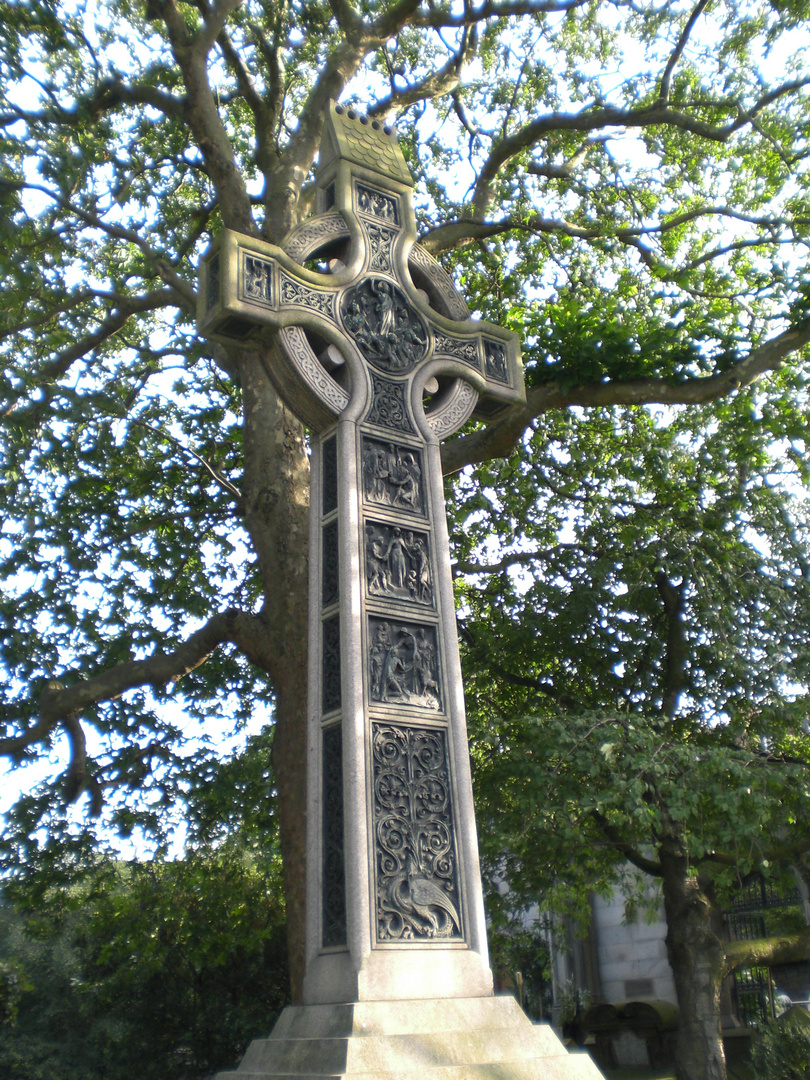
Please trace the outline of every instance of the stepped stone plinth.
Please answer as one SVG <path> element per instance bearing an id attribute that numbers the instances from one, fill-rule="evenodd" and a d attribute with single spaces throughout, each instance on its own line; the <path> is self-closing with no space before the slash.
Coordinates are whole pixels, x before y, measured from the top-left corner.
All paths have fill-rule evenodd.
<path id="1" fill-rule="evenodd" d="M 436 999 L 290 1007 L 283 1012 L 270 1038 L 253 1041 L 237 1070 L 220 1073 L 217 1080 L 434 1080 L 600 1080 L 601 1074 L 586 1053 L 568 1053 L 549 1025 L 532 1025 L 512 997 Z"/>

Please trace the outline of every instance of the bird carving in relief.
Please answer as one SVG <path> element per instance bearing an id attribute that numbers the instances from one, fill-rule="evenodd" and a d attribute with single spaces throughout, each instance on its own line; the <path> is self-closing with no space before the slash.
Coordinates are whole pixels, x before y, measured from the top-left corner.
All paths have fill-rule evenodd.
<path id="1" fill-rule="evenodd" d="M 429 937 L 448 936 L 454 932 L 461 933 L 460 916 L 446 892 L 433 881 L 419 873 L 419 868 L 414 858 L 409 855 L 407 862 L 407 896 L 408 906 L 430 925 L 426 933 Z M 445 913 L 442 918 L 435 909 Z"/>

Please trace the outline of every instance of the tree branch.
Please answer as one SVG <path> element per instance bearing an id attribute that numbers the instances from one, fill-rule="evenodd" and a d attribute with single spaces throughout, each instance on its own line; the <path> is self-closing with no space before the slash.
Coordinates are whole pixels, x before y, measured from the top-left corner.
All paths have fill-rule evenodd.
<path id="1" fill-rule="evenodd" d="M 476 182 L 471 209 L 471 220 L 480 221 L 493 200 L 495 178 L 503 166 L 514 157 L 531 147 L 547 132 L 577 131 L 594 132 L 607 127 L 630 129 L 656 126 L 675 127 L 713 142 L 724 143 L 737 131 L 750 124 L 761 111 L 779 98 L 810 84 L 809 78 L 784 83 L 759 99 L 748 111 L 737 102 L 737 116 L 723 127 L 707 123 L 671 107 L 659 99 L 654 104 L 624 110 L 613 106 L 590 107 L 575 113 L 552 113 L 543 115 L 524 125 L 514 132 L 495 142 Z"/>
<path id="2" fill-rule="evenodd" d="M 411 21 L 411 26 L 438 29 L 459 28 L 492 19 L 502 19 L 543 14 L 565 13 L 586 5 L 587 0 L 503 0 L 499 2 L 488 1 L 477 6 L 465 5 L 463 11 L 452 10 L 449 6 L 431 6 L 427 12 L 415 16 Z"/>
<path id="3" fill-rule="evenodd" d="M 725 370 L 714 375 L 690 378 L 678 383 L 659 378 L 642 379 L 623 382 L 590 383 L 572 387 L 549 383 L 529 389 L 526 405 L 509 408 L 501 419 L 484 428 L 445 443 L 442 448 L 442 464 L 445 475 L 456 472 L 465 466 L 508 455 L 532 419 L 553 408 L 586 407 L 602 407 L 651 404 L 690 405 L 705 403 L 726 395 L 783 366 L 785 358 L 810 343 L 810 326 L 789 329 L 755 348 L 744 358 Z"/>
<path id="4" fill-rule="evenodd" d="M 371 23 L 368 28 L 368 39 L 375 39 L 380 44 L 388 40 L 404 28 L 413 24 L 413 17 L 421 4 L 421 0 L 395 0 L 392 6 Z"/>
<path id="5" fill-rule="evenodd" d="M 230 496 L 241 510 L 243 500 L 240 490 L 225 477 L 207 460 L 176 438 L 163 428 L 159 428 L 136 418 L 130 420 L 131 423 L 150 431 L 171 444 L 182 453 L 190 455 L 208 473 L 218 486 Z"/>
<path id="6" fill-rule="evenodd" d="M 65 375 L 74 363 L 115 335 L 122 329 L 133 315 L 177 304 L 173 290 L 167 289 L 139 297 L 117 297 L 113 309 L 99 325 L 96 330 L 58 353 L 47 363 L 42 365 L 37 374 L 39 387 L 43 389 Z M 18 398 L 13 398 L 0 407 L 0 418 L 8 416 L 16 406 Z"/>
<path id="7" fill-rule="evenodd" d="M 207 56 L 223 29 L 228 17 L 241 5 L 242 0 L 217 0 L 208 7 L 205 16 L 205 28 L 198 36 L 196 44 L 197 51 Z"/>
<path id="8" fill-rule="evenodd" d="M 675 713 L 680 696 L 686 685 L 685 668 L 688 652 L 683 621 L 685 580 L 674 586 L 665 573 L 659 572 L 655 578 L 655 583 L 661 597 L 664 609 L 666 623 L 662 704 L 662 712 L 664 716 L 671 719 Z"/>
<path id="9" fill-rule="evenodd" d="M 67 109 L 56 102 L 52 108 L 35 111 L 26 110 L 13 103 L 5 102 L 8 112 L 0 113 L 0 127 L 5 127 L 20 121 L 33 125 L 51 125 L 55 124 L 74 127 L 80 114 L 85 112 L 92 116 L 111 111 L 121 105 L 145 105 L 155 109 L 167 116 L 176 118 L 182 116 L 184 105 L 181 100 L 159 90 L 154 86 L 124 83 L 120 76 L 106 79 L 99 84 L 92 95 L 76 99 L 74 107 Z"/>
<path id="10" fill-rule="evenodd" d="M 616 830 L 598 810 L 591 810 L 590 815 L 596 823 L 610 845 L 627 859 L 630 863 L 643 872 L 653 876 L 660 876 L 663 870 L 659 861 L 646 858 L 633 845 L 621 838 Z"/>
<path id="11" fill-rule="evenodd" d="M 149 10 L 165 22 L 172 51 L 181 73 L 187 94 L 184 115 L 218 193 L 224 226 L 249 235 L 256 235 L 250 200 L 241 170 L 237 166 L 233 148 L 217 108 L 208 77 L 207 62 L 208 54 L 224 25 L 225 20 L 238 0 L 225 0 L 209 11 L 203 30 L 195 35 L 191 33 L 175 0 L 147 0 Z"/>
<path id="12" fill-rule="evenodd" d="M 668 102 L 670 94 L 672 76 L 675 68 L 682 55 L 692 31 L 698 19 L 708 5 L 709 0 L 699 0 L 684 28 L 664 70 L 659 88 L 658 101 L 663 104 Z"/>
<path id="13" fill-rule="evenodd" d="M 810 929 L 798 933 L 751 940 L 739 940 L 725 943 L 722 972 L 723 978 L 741 967 L 772 966 L 804 960 L 810 958 Z"/>
<path id="14" fill-rule="evenodd" d="M 773 230 L 785 225 L 793 227 L 810 225 L 810 216 L 785 219 L 747 215 L 723 206 L 704 206 L 675 214 L 655 224 L 626 227 L 617 227 L 603 224 L 591 227 L 578 226 L 563 219 L 533 215 L 526 217 L 508 217 L 493 221 L 456 220 L 430 230 L 419 240 L 420 244 L 434 256 L 512 231 L 548 234 L 559 233 L 577 239 L 589 240 L 612 238 L 636 246 L 639 239 L 652 236 L 661 236 L 690 222 L 705 217 L 721 217 L 765 229 Z M 716 249 L 688 264 L 690 269 L 726 253 L 731 247 Z M 537 167 L 528 171 L 550 175 L 555 168 L 562 174 L 568 166 Z M 778 242 L 769 237 L 742 242 L 747 246 Z"/>
<path id="15" fill-rule="evenodd" d="M 253 113 L 256 123 L 255 129 L 257 139 L 261 137 L 265 120 L 266 106 L 261 96 L 256 90 L 254 83 L 246 66 L 223 28 L 217 37 L 217 41 L 223 56 L 234 74 L 241 95 L 245 100 Z"/>
<path id="16" fill-rule="evenodd" d="M 301 191 L 306 176 L 318 152 L 325 114 L 330 101 L 338 99 L 349 81 L 357 72 L 367 53 L 380 42 L 364 37 L 357 41 L 346 40 L 337 44 L 329 55 L 299 114 L 299 123 L 278 163 L 266 175 L 265 219 L 262 236 L 278 243 L 296 222 Z"/>
<path id="17" fill-rule="evenodd" d="M 522 551 L 509 553 L 496 562 L 489 564 L 481 564 L 468 561 L 460 560 L 452 564 L 453 575 L 464 574 L 474 575 L 481 574 L 496 574 L 515 565 L 524 565 L 531 564 L 536 560 L 549 558 L 552 553 L 551 548 L 538 551 Z M 553 551 L 557 552 L 566 548 L 581 550 L 581 545 L 561 542 L 555 545 Z"/>
<path id="18" fill-rule="evenodd" d="M 196 313 L 196 294 L 191 284 L 183 279 L 169 263 L 152 249 L 140 231 L 108 222 L 89 209 L 77 205 L 50 188 L 36 184 L 25 184 L 26 190 L 36 191 L 46 196 L 67 212 L 74 215 L 84 223 L 99 229 L 112 238 L 123 240 L 138 247 L 155 272 L 176 294 L 174 302 L 179 306 L 185 307 L 190 314 Z"/>
<path id="19" fill-rule="evenodd" d="M 71 746 L 71 759 L 66 776 L 68 798 L 74 799 L 91 784 L 87 774 L 84 736 L 78 719 L 81 713 L 104 701 L 115 700 L 128 690 L 147 685 L 161 687 L 177 681 L 203 663 L 218 646 L 227 643 L 236 644 L 253 662 L 265 667 L 267 659 L 263 652 L 267 629 L 259 617 L 234 609 L 229 609 L 214 616 L 171 653 L 157 653 L 146 659 L 126 662 L 69 686 L 55 680 L 47 683 L 41 694 L 38 720 L 34 725 L 18 735 L 0 739 L 0 755 L 16 757 L 33 744 L 44 742 L 59 724 L 68 732 Z"/>
<path id="20" fill-rule="evenodd" d="M 362 34 L 363 28 L 362 18 L 354 6 L 347 0 L 330 0 L 329 5 L 337 23 L 348 41 L 357 42 Z"/>
<path id="21" fill-rule="evenodd" d="M 469 33 L 465 31 L 462 43 L 458 51 L 451 56 L 443 67 L 403 90 L 392 89 L 391 94 L 377 103 L 369 112 L 370 116 L 386 118 L 396 110 L 401 109 L 420 101 L 442 96 L 453 92 L 459 86 L 463 67 L 475 54 L 477 46 L 477 36 L 474 31 Z"/>

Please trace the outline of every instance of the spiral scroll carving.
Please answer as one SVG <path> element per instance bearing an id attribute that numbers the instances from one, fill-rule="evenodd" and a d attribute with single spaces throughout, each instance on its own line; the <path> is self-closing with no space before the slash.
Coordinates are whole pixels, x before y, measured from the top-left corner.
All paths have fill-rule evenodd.
<path id="1" fill-rule="evenodd" d="M 463 937 L 456 843 L 452 810 L 446 730 L 375 722 L 372 726 L 377 925 L 377 939 L 389 942 L 418 940 L 443 942 Z"/>

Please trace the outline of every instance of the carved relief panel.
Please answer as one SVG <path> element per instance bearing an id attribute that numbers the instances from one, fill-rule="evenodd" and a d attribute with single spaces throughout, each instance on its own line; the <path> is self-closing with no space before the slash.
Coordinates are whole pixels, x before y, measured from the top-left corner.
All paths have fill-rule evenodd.
<path id="1" fill-rule="evenodd" d="M 335 321 L 335 313 L 336 299 L 333 293 L 310 288 L 281 271 L 280 278 L 280 305 L 300 307 L 314 311 L 331 321 Z"/>
<path id="2" fill-rule="evenodd" d="M 460 894 L 446 730 L 374 722 L 372 729 L 373 788 L 373 820 L 375 847 L 377 941 L 390 943 L 418 940 L 457 940 L 463 937 Z"/>
<path id="3" fill-rule="evenodd" d="M 273 305 L 275 301 L 273 290 L 274 272 L 273 264 L 265 260 L 242 253 L 242 266 L 241 293 L 243 299 L 262 304 Z"/>
<path id="4" fill-rule="evenodd" d="M 424 473 L 421 452 L 415 448 L 364 438 L 362 442 L 362 475 L 363 495 L 366 501 L 385 507 L 417 513 L 424 516 L 425 511 L 424 492 Z"/>
<path id="5" fill-rule="evenodd" d="M 393 230 L 381 225 L 363 222 L 365 230 L 370 258 L 369 263 L 369 269 L 388 273 L 392 273 L 392 256 L 393 246 L 397 233 Z"/>
<path id="6" fill-rule="evenodd" d="M 399 226 L 399 199 L 391 193 L 378 190 L 360 182 L 355 183 L 355 197 L 357 211 L 361 214 L 379 219 L 395 226 Z"/>
<path id="7" fill-rule="evenodd" d="M 368 596 L 402 600 L 432 606 L 434 601 L 433 581 L 430 562 L 429 538 L 426 533 L 371 521 L 366 521 L 365 550 L 366 591 Z"/>
<path id="8" fill-rule="evenodd" d="M 505 384 L 509 379 L 505 345 L 501 342 L 485 339 L 484 343 L 485 351 L 485 366 L 487 376 Z"/>
<path id="9" fill-rule="evenodd" d="M 372 701 L 387 704 L 413 705 L 436 711 L 442 708 L 442 701 L 435 626 L 404 623 L 400 620 L 369 617 L 368 654 L 369 694 Z"/>
<path id="10" fill-rule="evenodd" d="M 393 374 L 407 374 L 428 352 L 428 333 L 426 324 L 399 287 L 387 279 L 368 277 L 346 291 L 341 302 L 341 317 L 346 332 L 354 341 L 364 358 L 377 369 Z"/>
<path id="11" fill-rule="evenodd" d="M 400 382 L 396 382 L 372 373 L 372 402 L 367 417 L 370 424 L 398 432 L 415 433 L 407 410 L 405 386 Z"/>
<path id="12" fill-rule="evenodd" d="M 324 730 L 322 736 L 322 757 L 323 761 L 322 780 L 322 878 L 322 944 L 327 948 L 346 944 L 346 908 L 344 840 L 343 779 L 342 730 L 338 723 Z"/>

